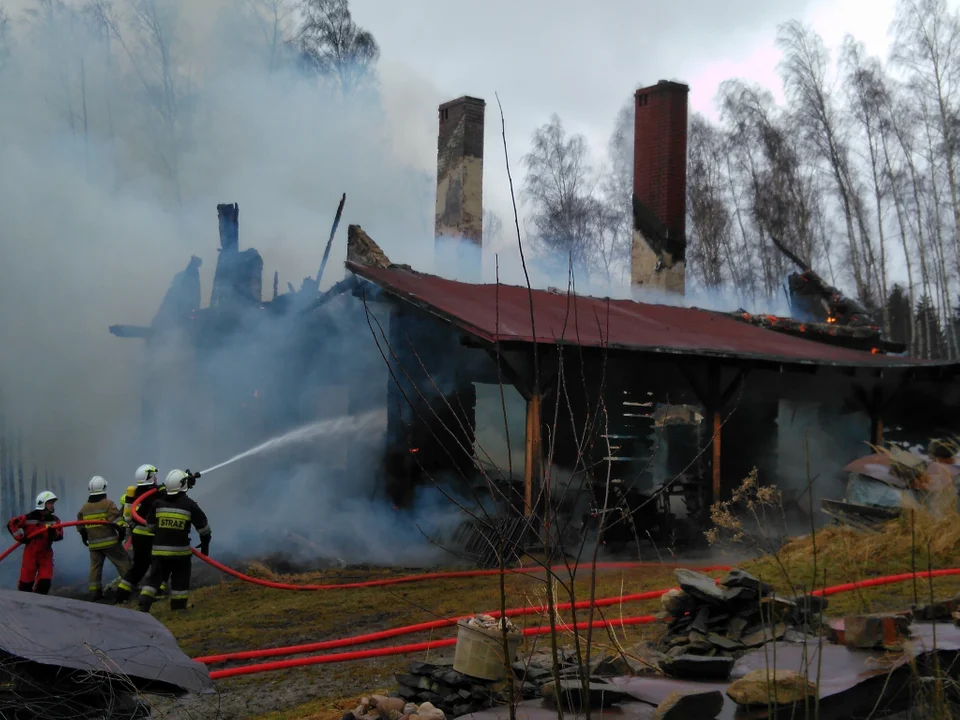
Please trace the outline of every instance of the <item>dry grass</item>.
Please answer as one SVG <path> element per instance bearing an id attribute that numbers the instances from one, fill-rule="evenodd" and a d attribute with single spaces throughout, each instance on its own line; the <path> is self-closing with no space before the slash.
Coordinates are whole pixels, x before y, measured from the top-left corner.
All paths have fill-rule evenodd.
<path id="1" fill-rule="evenodd" d="M 173 615 L 158 603 L 156 615 L 168 625 L 189 656 L 319 641 L 446 617 L 496 609 L 499 604 L 497 577 L 440 580 L 373 589 L 313 592 L 277 591 L 231 580 L 195 591 L 191 613 Z M 817 578 L 813 572 L 813 536 L 794 539 L 775 554 L 742 564 L 744 568 L 785 592 L 822 586 L 825 571 L 827 585 L 908 572 L 915 561 L 917 570 L 926 570 L 928 545 L 932 568 L 960 567 L 960 514 L 952 509 L 937 516 L 925 510 L 916 510 L 912 529 L 909 514 L 884 526 L 879 534 L 867 534 L 841 527 L 832 527 L 816 532 Z M 297 718 L 336 720 L 358 704 L 359 696 L 396 687 L 392 676 L 414 659 L 432 659 L 421 654 L 307 667 L 231 679 L 218 684 L 223 693 L 270 699 L 245 716 L 277 720 Z M 913 604 L 913 583 L 907 582 L 832 596 L 827 615 L 902 609 Z M 673 571 L 665 569 L 629 569 L 598 572 L 597 597 L 607 597 L 674 586 Z M 301 584 L 345 582 L 400 574 L 388 570 L 342 571 L 278 577 L 265 568 L 256 568 L 252 574 Z M 507 578 L 507 607 L 546 604 L 543 578 L 514 575 Z M 659 633 L 657 625 L 617 630 L 611 639 L 604 631 L 594 632 L 597 651 L 619 644 L 625 647 Z M 641 615 L 659 610 L 659 603 L 652 601 L 602 609 L 605 617 Z M 454 627 L 361 646 L 369 648 L 455 636 Z M 960 591 L 960 577 L 934 580 L 936 597 L 951 597 Z M 549 624 L 545 615 L 517 617 L 517 624 L 528 627 Z M 578 601 L 588 598 L 588 572 L 584 571 L 575 588 Z M 923 579 L 916 582 L 920 603 L 929 597 L 929 584 Z M 570 599 L 558 591 L 558 603 Z M 547 641 L 545 636 L 537 640 L 541 649 Z M 569 634 L 562 644 L 572 645 Z M 523 650 L 534 648 L 530 639 Z M 582 610 L 576 620 L 587 619 Z"/>
<path id="2" fill-rule="evenodd" d="M 807 591 L 824 586 L 824 573 L 827 586 L 885 576 L 926 570 L 928 566 L 935 569 L 960 567 L 960 514 L 954 506 L 935 512 L 922 508 L 906 511 L 901 517 L 882 526 L 877 533 L 859 532 L 847 527 L 833 526 L 789 542 L 774 556 L 770 555 L 743 566 L 783 590 Z M 907 607 L 914 603 L 914 582 L 905 582 L 831 596 L 829 614 L 834 616 L 858 612 L 879 612 Z M 951 597 L 960 591 L 960 578 L 936 578 L 933 583 L 936 598 Z M 930 588 L 927 579 L 917 579 L 916 590 L 920 604 L 929 599 Z M 814 540 L 816 544 L 816 577 L 814 577 Z"/>
<path id="3" fill-rule="evenodd" d="M 437 580 L 406 585 L 358 590 L 307 592 L 279 591 L 230 580 L 192 592 L 193 607 L 188 614 L 171 613 L 163 603 L 156 604 L 154 614 L 171 629 L 184 651 L 191 656 L 297 644 L 344 637 L 446 617 L 495 610 L 499 605 L 498 578 L 492 577 Z M 308 667 L 240 677 L 217 683 L 223 693 L 278 695 L 269 718 L 329 717 L 328 708 L 354 707 L 358 696 L 380 689 L 395 688 L 394 673 L 401 672 L 412 659 L 431 659 L 422 653 L 418 656 L 399 656 Z M 606 597 L 669 588 L 676 582 L 669 569 L 599 570 L 596 597 Z M 546 604 L 543 577 L 514 575 L 507 578 L 507 608 Z M 343 582 L 398 574 L 380 570 L 359 573 L 344 571 L 278 577 L 261 567 L 255 574 L 298 584 Z M 612 638 L 603 631 L 594 631 L 595 648 L 612 647 L 615 642 L 628 646 L 659 631 L 654 625 L 617 630 Z M 660 610 L 657 601 L 601 608 L 603 618 L 648 614 Z M 357 647 L 372 648 L 456 636 L 454 627 Z M 578 601 L 589 598 L 588 572 L 583 569 L 575 587 Z M 544 615 L 530 615 L 514 619 L 521 627 L 540 626 L 550 623 Z M 546 638 L 528 639 L 523 649 L 543 648 Z M 297 697 L 286 697 L 285 688 L 298 687 Z M 586 620 L 586 611 L 579 611 L 577 621 Z M 572 615 L 564 611 L 562 618 L 569 621 Z M 572 636 L 567 636 L 564 644 L 572 644 Z M 306 706 L 293 704 L 310 699 Z M 560 596 L 558 603 L 570 599 Z"/>

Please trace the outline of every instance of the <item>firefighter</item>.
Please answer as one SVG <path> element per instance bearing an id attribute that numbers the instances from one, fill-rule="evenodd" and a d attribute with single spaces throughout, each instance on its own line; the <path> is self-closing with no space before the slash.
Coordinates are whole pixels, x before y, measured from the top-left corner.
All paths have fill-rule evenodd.
<path id="1" fill-rule="evenodd" d="M 115 503 L 106 496 L 107 481 L 99 476 L 94 476 L 88 483 L 89 495 L 87 501 L 81 508 L 77 516 L 77 520 L 101 520 L 111 524 L 107 525 L 76 526 L 84 545 L 89 548 L 90 556 L 89 590 L 95 603 L 103 598 L 102 575 L 105 560 L 109 559 L 116 568 L 121 578 L 131 570 L 131 562 L 122 545 L 125 534 L 121 512 Z"/>
<path id="2" fill-rule="evenodd" d="M 130 486 L 122 497 L 123 521 L 128 528 L 132 528 L 133 563 L 130 569 L 119 581 L 114 603 L 125 603 L 130 597 L 134 588 L 150 570 L 153 533 L 145 526 L 140 525 L 133 520 L 132 509 L 138 498 L 151 490 L 158 490 L 138 506 L 138 516 L 145 518 L 153 504 L 163 494 L 163 488 L 157 488 L 157 468 L 150 464 L 143 464 L 137 470 L 135 476 L 136 486 Z"/>
<path id="3" fill-rule="evenodd" d="M 12 519 L 7 523 L 7 529 L 15 539 L 25 545 L 22 560 L 18 591 L 48 594 L 52 584 L 54 564 L 52 544 L 63 539 L 63 528 L 51 527 L 61 522 L 54 512 L 57 496 L 49 491 L 44 491 L 37 495 L 35 509 L 28 513 Z M 40 528 L 45 526 L 47 530 L 34 535 Z"/>
<path id="4" fill-rule="evenodd" d="M 201 553 L 208 555 L 211 534 L 206 515 L 192 498 L 187 497 L 186 491 L 191 476 L 181 470 L 171 470 L 164 482 L 166 494 L 153 503 L 145 520 L 154 533 L 150 574 L 139 596 L 139 610 L 149 612 L 162 581 L 170 577 L 170 610 L 186 610 L 190 583 L 192 556 L 190 542 L 190 528 L 194 528 L 199 535 Z"/>

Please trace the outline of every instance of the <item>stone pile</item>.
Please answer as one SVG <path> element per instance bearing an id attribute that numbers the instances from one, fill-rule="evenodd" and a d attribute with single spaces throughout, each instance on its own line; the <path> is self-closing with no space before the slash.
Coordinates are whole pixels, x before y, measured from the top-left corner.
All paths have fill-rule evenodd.
<path id="1" fill-rule="evenodd" d="M 495 707 L 507 703 L 508 693 L 506 681 L 492 681 L 475 678 L 454 670 L 451 665 L 414 662 L 409 664 L 407 673 L 395 675 L 399 687 L 392 695 L 407 702 L 418 703 L 428 702 L 451 718 Z M 525 700 L 539 695 L 539 685 L 529 681 L 517 686 L 517 694 Z"/>
<path id="2" fill-rule="evenodd" d="M 771 586 L 741 570 L 732 570 L 719 584 L 705 574 L 679 568 L 676 572 L 680 588 L 663 596 L 662 603 L 669 620 L 667 630 L 657 648 L 666 655 L 659 661 L 660 669 L 666 674 L 677 678 L 726 680 L 729 676 L 737 656 L 750 649 L 761 647 L 767 642 L 784 639 L 802 639 L 803 635 L 799 628 L 810 627 L 826 606 L 826 600 L 818 597 L 785 598 L 777 595 Z"/>
<path id="3" fill-rule="evenodd" d="M 342 720 L 445 720 L 445 715 L 443 711 L 428 702 L 420 704 L 405 702 L 402 698 L 377 695 L 361 698 L 361 704 L 352 711 L 345 713 Z"/>

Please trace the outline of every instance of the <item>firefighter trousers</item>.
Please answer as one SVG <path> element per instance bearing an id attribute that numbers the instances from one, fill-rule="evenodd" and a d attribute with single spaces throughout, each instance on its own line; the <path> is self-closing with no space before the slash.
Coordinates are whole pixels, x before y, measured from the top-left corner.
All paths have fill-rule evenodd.
<path id="1" fill-rule="evenodd" d="M 141 611 L 148 612 L 156 599 L 159 588 L 170 577 L 170 610 L 186 610 L 190 584 L 192 564 L 192 554 L 182 556 L 161 556 L 152 558 L 149 576 L 141 591 L 138 604 Z"/>
<path id="2" fill-rule="evenodd" d="M 136 586 L 148 572 L 150 568 L 153 542 L 153 536 L 133 532 L 132 537 L 133 560 L 131 565 L 118 584 L 116 596 L 116 602 L 123 603 L 129 598 Z"/>
<path id="3" fill-rule="evenodd" d="M 132 564 L 121 544 L 118 542 L 107 547 L 96 549 L 90 549 L 89 591 L 96 595 L 100 595 L 103 589 L 102 582 L 102 577 L 105 561 L 108 560 L 113 564 L 121 578 L 131 571 Z"/>
<path id="4" fill-rule="evenodd" d="M 34 541 L 27 544 L 24 548 L 21 565 L 21 569 L 18 586 L 18 591 L 33 592 L 41 594 L 47 594 L 51 587 L 54 567 L 53 558 L 53 549 Z"/>

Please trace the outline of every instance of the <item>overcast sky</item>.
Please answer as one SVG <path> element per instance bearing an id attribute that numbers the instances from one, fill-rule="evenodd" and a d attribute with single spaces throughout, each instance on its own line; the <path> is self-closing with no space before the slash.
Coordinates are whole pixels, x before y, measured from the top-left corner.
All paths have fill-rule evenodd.
<path id="1" fill-rule="evenodd" d="M 531 133 L 556 111 L 569 130 L 585 134 L 595 154 L 604 152 L 618 110 L 637 84 L 673 78 L 691 85 L 691 110 L 717 118 L 713 100 L 722 80 L 738 77 L 762 83 L 782 98 L 776 67 L 780 55 L 773 44 L 778 24 L 797 18 L 815 27 L 829 47 L 837 47 L 849 32 L 865 43 L 869 52 L 886 56 L 895 0 L 601 0 L 589 4 L 580 0 L 486 0 L 479 2 L 428 0 L 351 0 L 355 20 L 374 34 L 382 49 L 381 72 L 384 95 L 401 157 L 432 170 L 436 149 L 436 104 L 466 94 L 486 99 L 485 204 L 508 221 L 510 213 L 495 92 L 503 103 L 515 183 L 522 178 L 520 159 L 528 146 Z"/>

